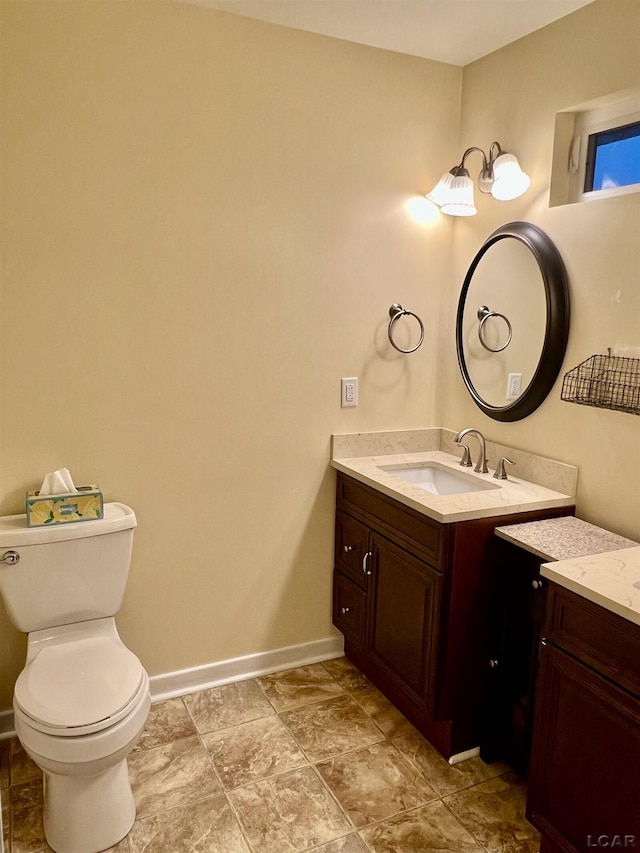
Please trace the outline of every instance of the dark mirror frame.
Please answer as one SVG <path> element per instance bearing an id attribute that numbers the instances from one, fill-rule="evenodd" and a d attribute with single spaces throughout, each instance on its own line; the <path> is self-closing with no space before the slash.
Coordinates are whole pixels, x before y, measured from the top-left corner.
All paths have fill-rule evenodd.
<path id="1" fill-rule="evenodd" d="M 488 416 L 499 421 L 515 421 L 526 417 L 538 408 L 550 391 L 559 373 L 565 354 L 569 330 L 570 307 L 567 277 L 562 259 L 555 245 L 544 231 L 530 223 L 516 221 L 503 225 L 489 236 L 473 260 L 467 272 L 459 299 L 456 324 L 456 344 L 458 360 L 463 379 L 476 405 Z M 476 268 L 488 250 L 502 239 L 516 239 L 526 245 L 534 255 L 540 270 L 546 298 L 546 328 L 541 354 L 531 382 L 517 400 L 503 407 L 491 406 L 479 395 L 471 380 L 464 357 L 462 321 L 467 293 Z"/>

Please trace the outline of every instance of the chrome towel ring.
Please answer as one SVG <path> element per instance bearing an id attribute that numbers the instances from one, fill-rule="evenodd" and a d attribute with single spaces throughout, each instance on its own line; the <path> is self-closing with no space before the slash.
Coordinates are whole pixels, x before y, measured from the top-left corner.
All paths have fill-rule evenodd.
<path id="1" fill-rule="evenodd" d="M 491 310 L 486 306 L 481 306 L 477 312 L 477 316 L 480 321 L 478 329 L 478 334 L 481 345 L 487 350 L 495 353 L 500 352 L 506 349 L 511 341 L 512 337 L 512 327 L 510 322 L 506 316 L 497 312 Z M 487 344 L 483 336 L 484 326 L 487 320 L 492 317 L 496 317 L 501 319 L 505 322 L 507 329 L 507 338 L 505 343 L 501 346 L 494 348 Z"/>
<path id="2" fill-rule="evenodd" d="M 394 303 L 389 310 L 390 320 L 388 330 L 388 335 L 391 345 L 398 351 L 405 354 L 411 353 L 417 350 L 422 344 L 424 340 L 424 325 L 420 318 L 413 312 L 405 309 L 398 303 Z M 396 323 L 402 316 L 411 316 L 415 318 L 420 328 L 420 337 L 418 343 L 410 349 L 404 349 L 397 345 L 393 338 L 393 331 Z"/>

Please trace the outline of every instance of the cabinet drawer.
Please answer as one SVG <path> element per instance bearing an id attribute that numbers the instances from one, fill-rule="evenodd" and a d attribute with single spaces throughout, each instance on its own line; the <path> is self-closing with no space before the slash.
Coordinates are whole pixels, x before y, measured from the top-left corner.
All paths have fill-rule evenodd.
<path id="1" fill-rule="evenodd" d="M 629 621 L 553 583 L 549 583 L 549 592 L 546 633 L 548 639 L 603 675 L 634 694 L 640 697 L 640 627 Z"/>
<path id="2" fill-rule="evenodd" d="M 442 525 L 357 481 L 338 473 L 337 498 L 338 506 L 362 518 L 365 523 L 393 539 L 420 558 L 425 559 L 434 567 L 442 569 L 443 565 L 445 532 Z"/>
<path id="3" fill-rule="evenodd" d="M 368 530 L 362 523 L 339 511 L 336 513 L 335 536 L 335 568 L 341 571 L 362 587 L 366 588 L 366 577 L 363 567 L 363 563 L 368 546 Z"/>
<path id="4" fill-rule="evenodd" d="M 354 647 L 362 649 L 364 645 L 364 636 L 366 593 L 339 572 L 334 572 L 333 597 L 333 623 L 345 636 L 346 640 Z"/>

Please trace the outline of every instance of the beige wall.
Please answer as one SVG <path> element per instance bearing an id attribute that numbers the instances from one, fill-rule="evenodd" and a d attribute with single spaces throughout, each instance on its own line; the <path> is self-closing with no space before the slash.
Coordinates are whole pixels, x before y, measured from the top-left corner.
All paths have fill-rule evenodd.
<path id="1" fill-rule="evenodd" d="M 589 357 L 615 345 L 640 346 L 640 194 L 554 208 L 548 207 L 555 113 L 640 83 L 640 5 L 634 0 L 599 0 L 583 9 L 464 68 L 461 150 L 471 145 L 487 146 L 495 139 L 515 153 L 533 181 L 529 193 L 514 201 L 500 204 L 489 197 L 477 197 L 478 216 L 455 222 L 452 268 L 458 281 L 483 241 L 498 225 L 515 220 L 531 221 L 546 231 L 559 249 L 568 272 L 571 300 L 571 322 L 568 348 L 558 382 L 544 404 L 532 416 L 513 424 L 501 424 L 483 415 L 470 400 L 457 368 L 453 335 L 446 333 L 440 360 L 444 425 L 454 428 L 476 425 L 490 438 L 579 466 L 577 514 L 586 520 L 640 541 L 640 424 L 637 416 L 570 404 L 559 400 L 563 373 Z M 449 291 L 447 330 L 453 328 L 459 287 Z M 469 160 L 470 171 L 480 167 L 480 161 Z"/>
<path id="2" fill-rule="evenodd" d="M 436 353 L 441 295 L 446 290 L 451 222 L 420 226 L 406 213 L 405 201 L 426 189 L 457 144 L 462 69 L 272 26 L 182 3 L 3 2 L 3 270 L 0 337 L 2 422 L 0 513 L 23 512 L 24 489 L 38 487 L 45 472 L 67 465 L 78 483 L 99 482 L 107 496 L 133 505 L 139 520 L 127 596 L 117 621 L 124 639 L 154 674 L 332 636 L 330 601 L 334 478 L 328 467 L 330 433 L 436 425 Z M 396 300 L 423 315 L 427 341 L 417 354 L 400 357 L 387 342 L 388 308 Z M 10 707 L 13 682 L 24 661 L 24 641 L 0 610 L 0 709 Z M 340 410 L 340 377 L 360 377 L 360 406 Z"/>
<path id="3" fill-rule="evenodd" d="M 329 433 L 431 426 L 479 426 L 488 437 L 580 465 L 580 515 L 624 534 L 638 536 L 638 422 L 633 416 L 561 404 L 558 391 L 529 419 L 509 426 L 489 420 L 472 404 L 458 375 L 454 344 L 455 306 L 465 268 L 484 238 L 503 221 L 529 219 L 547 230 L 566 259 L 574 309 L 566 368 L 613 343 L 638 344 L 638 197 L 549 210 L 547 199 L 555 111 L 637 82 L 637 5 L 633 2 L 597 3 L 463 70 L 260 23 L 182 3 L 3 2 L 2 206 L 3 264 L 0 298 L 0 513 L 21 512 L 25 488 L 36 488 L 45 472 L 68 465 L 78 482 L 98 481 L 108 498 L 130 503 L 139 517 L 130 582 L 118 623 L 123 637 L 153 674 L 330 636 L 333 478 L 327 467 Z M 503 205 L 482 198 L 474 222 L 446 219 L 421 227 L 406 214 L 405 201 L 432 186 L 468 144 L 487 145 L 495 138 L 514 149 L 534 180 L 526 198 Z M 400 357 L 386 342 L 386 314 L 395 300 L 420 313 L 426 323 L 426 343 L 415 355 Z M 14 680 L 23 663 L 24 641 L 0 609 L 0 709 L 9 707 Z M 360 376 L 360 406 L 352 410 L 339 408 L 339 379 Z"/>

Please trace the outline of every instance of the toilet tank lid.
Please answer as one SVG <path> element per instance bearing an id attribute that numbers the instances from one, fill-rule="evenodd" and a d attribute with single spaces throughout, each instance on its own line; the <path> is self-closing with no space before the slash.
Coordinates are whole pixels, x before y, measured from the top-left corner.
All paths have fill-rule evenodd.
<path id="1" fill-rule="evenodd" d="M 98 520 L 75 522 L 28 528 L 25 514 L 0 517 L 0 549 L 62 541 L 102 535 L 136 527 L 137 523 L 134 511 L 124 504 L 116 502 L 104 503 L 104 517 Z"/>

